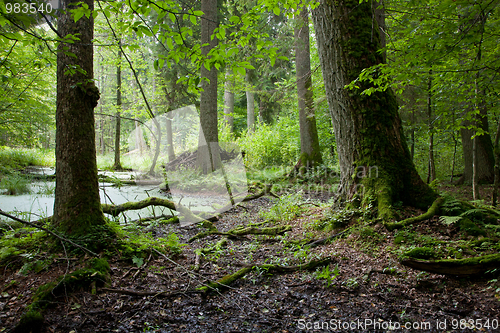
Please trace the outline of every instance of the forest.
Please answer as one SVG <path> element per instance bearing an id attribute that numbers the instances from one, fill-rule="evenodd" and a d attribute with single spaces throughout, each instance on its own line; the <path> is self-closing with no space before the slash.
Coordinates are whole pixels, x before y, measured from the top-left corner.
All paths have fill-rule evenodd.
<path id="1" fill-rule="evenodd" d="M 0 332 L 247 332 L 414 331 L 441 332 L 498 331 L 500 318 L 500 207 L 500 0 L 86 0 L 0 0 L 0 289 Z"/>

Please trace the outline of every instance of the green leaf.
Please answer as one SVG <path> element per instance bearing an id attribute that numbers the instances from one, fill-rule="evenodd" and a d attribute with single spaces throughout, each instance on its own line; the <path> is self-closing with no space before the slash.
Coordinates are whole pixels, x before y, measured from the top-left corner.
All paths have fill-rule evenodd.
<path id="1" fill-rule="evenodd" d="M 273 13 L 277 16 L 281 15 L 280 14 L 280 8 L 277 6 L 276 5 L 273 9 Z"/>

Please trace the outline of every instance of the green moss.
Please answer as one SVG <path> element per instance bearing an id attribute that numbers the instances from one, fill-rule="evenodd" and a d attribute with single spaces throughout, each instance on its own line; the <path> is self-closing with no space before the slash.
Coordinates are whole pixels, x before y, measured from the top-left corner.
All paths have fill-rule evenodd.
<path id="1" fill-rule="evenodd" d="M 469 219 L 467 218 L 461 218 L 463 219 L 459 220 L 458 224 L 460 231 L 464 232 L 469 235 L 474 236 L 481 236 L 479 235 L 485 236 L 487 232 Z"/>
<path id="2" fill-rule="evenodd" d="M 436 257 L 436 253 L 435 253 L 434 249 L 427 247 L 417 247 L 405 253 L 405 256 L 417 259 L 428 259 Z"/>
<path id="3" fill-rule="evenodd" d="M 18 324 L 13 331 L 16 333 L 30 333 L 41 332 L 42 326 L 44 321 L 44 317 L 40 311 L 34 309 L 30 309 L 29 311 L 22 315 L 20 320 Z"/>

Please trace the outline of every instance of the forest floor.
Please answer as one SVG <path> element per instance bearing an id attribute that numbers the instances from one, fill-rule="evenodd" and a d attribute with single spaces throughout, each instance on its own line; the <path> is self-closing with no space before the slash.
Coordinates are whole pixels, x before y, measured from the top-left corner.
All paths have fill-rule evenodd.
<path id="1" fill-rule="evenodd" d="M 223 236 L 213 235 L 188 243 L 188 239 L 201 231 L 197 226 L 160 225 L 150 226 L 148 230 L 157 236 L 165 236 L 174 232 L 184 244 L 181 254 L 172 257 L 148 256 L 136 263 L 115 258 L 108 258 L 111 268 L 110 291 L 98 288 L 96 294 L 83 290 L 60 297 L 45 312 L 45 320 L 41 332 L 314 332 L 344 331 L 363 332 L 408 331 L 443 332 L 498 331 L 500 316 L 499 284 L 494 277 L 458 278 L 417 271 L 399 264 L 395 234 L 378 225 L 357 228 L 332 242 L 309 249 L 293 244 L 293 240 L 321 238 L 327 235 L 312 227 L 327 214 L 328 208 L 305 204 L 287 221 L 266 222 L 262 226 L 291 225 L 293 230 L 281 236 L 252 235 L 229 239 L 227 245 L 203 257 L 198 272 L 193 271 L 197 249 L 213 246 Z M 64 259 L 62 254 L 40 272 L 21 273 L 19 264 L 14 261 L 0 269 L 0 332 L 10 332 L 24 311 L 37 287 L 81 266 L 81 258 Z M 205 294 L 193 292 L 194 288 L 209 281 L 215 281 L 244 267 L 264 264 L 294 265 L 325 257 L 333 258 L 328 268 L 321 267 L 316 270 L 279 274 L 260 269 L 254 270 L 232 284 L 227 289 Z M 261 197 L 222 214 L 214 224 L 220 232 L 265 221 L 262 212 L 269 212 L 276 199 Z M 436 217 L 411 228 L 411 233 L 424 233 L 437 239 L 450 239 L 460 237 L 459 233 L 449 228 L 445 230 L 439 226 Z M 325 203 L 329 198 L 311 194 L 307 203 Z M 402 215 L 408 216 L 422 213 L 415 210 L 401 208 Z M 139 292 L 168 291 L 162 295 L 142 296 Z M 468 196 L 467 186 L 453 190 L 458 194 Z M 340 230 L 332 230 L 328 234 L 335 234 Z M 302 199 L 306 203 L 307 193 Z"/>

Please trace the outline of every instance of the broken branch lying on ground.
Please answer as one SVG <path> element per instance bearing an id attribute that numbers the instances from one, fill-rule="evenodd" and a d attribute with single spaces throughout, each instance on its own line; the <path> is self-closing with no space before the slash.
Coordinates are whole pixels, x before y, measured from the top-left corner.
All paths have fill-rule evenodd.
<path id="1" fill-rule="evenodd" d="M 286 225 L 284 226 L 273 227 L 259 228 L 251 227 L 241 228 L 237 228 L 230 230 L 227 232 L 221 232 L 216 229 L 214 231 L 213 229 L 206 232 L 199 233 L 188 240 L 188 243 L 198 239 L 211 235 L 222 235 L 230 237 L 235 237 L 247 235 L 251 234 L 256 235 L 267 235 L 274 236 L 282 234 L 288 231 L 292 230 L 292 226 Z"/>
<path id="2" fill-rule="evenodd" d="M 447 259 L 432 261 L 421 260 L 409 258 L 402 260 L 401 264 L 415 269 L 439 274 L 459 276 L 465 276 L 483 274 L 489 271 L 500 268 L 500 254 L 491 254 L 483 256 L 461 259 Z"/>
<path id="3" fill-rule="evenodd" d="M 251 266 L 245 267 L 234 273 L 230 275 L 227 275 L 217 281 L 212 281 L 200 287 L 196 288 L 196 290 L 207 292 L 211 290 L 218 289 L 222 289 L 228 287 L 232 283 L 237 280 L 243 277 L 251 271 L 259 269 L 264 270 L 268 272 L 287 273 L 303 270 L 308 270 L 313 269 L 317 267 L 328 265 L 332 260 L 331 256 L 323 259 L 316 260 L 312 260 L 306 264 L 293 266 L 285 266 L 270 264 L 253 265 Z"/>

